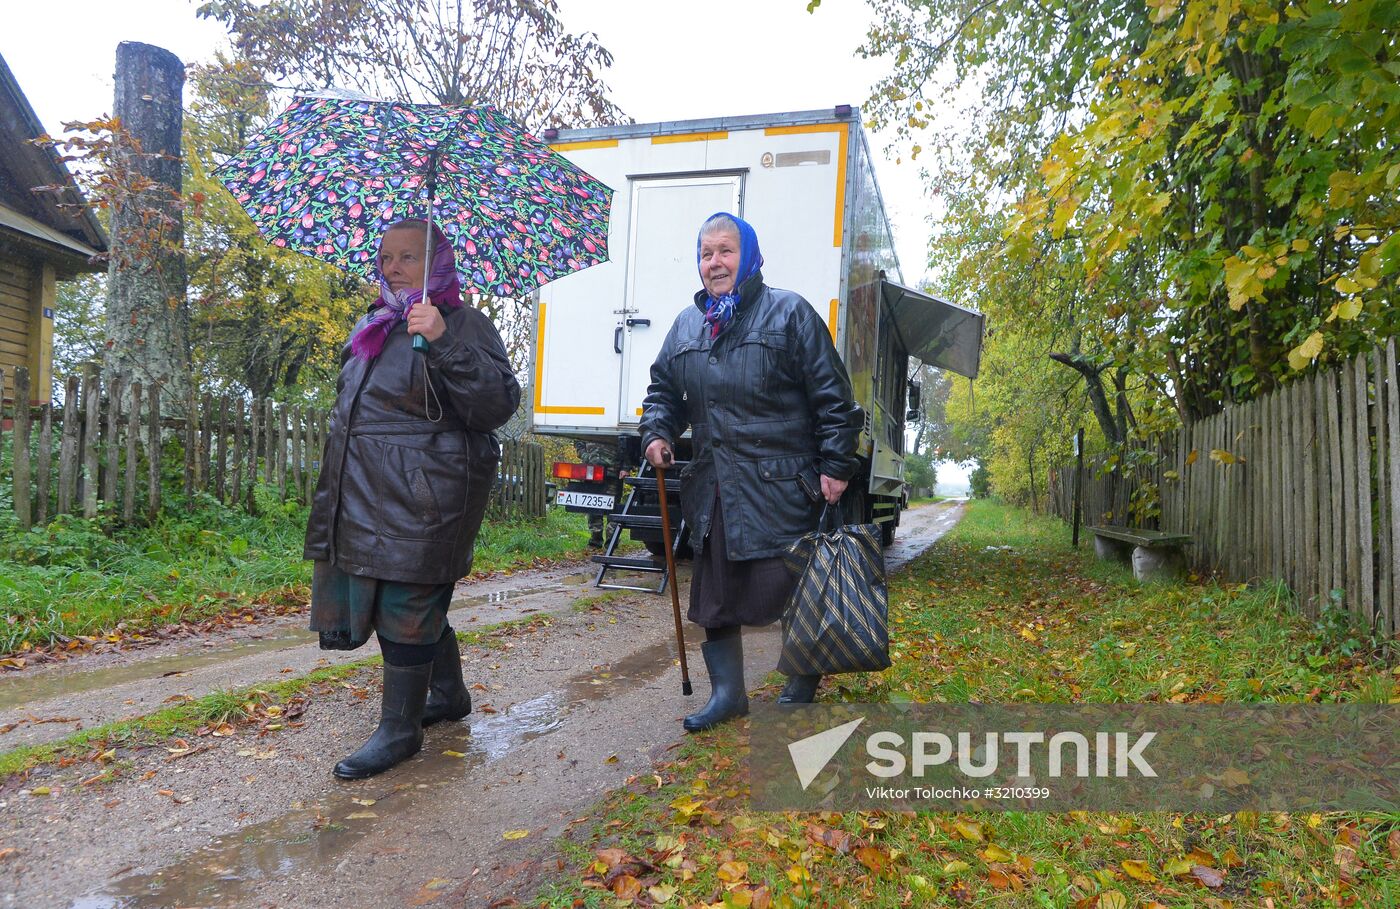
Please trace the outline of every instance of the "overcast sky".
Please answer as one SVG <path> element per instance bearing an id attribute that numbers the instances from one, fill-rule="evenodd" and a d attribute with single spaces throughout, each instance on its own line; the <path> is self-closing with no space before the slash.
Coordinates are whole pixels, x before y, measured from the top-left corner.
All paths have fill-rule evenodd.
<path id="1" fill-rule="evenodd" d="M 840 104 L 862 105 L 888 63 L 858 59 L 855 53 L 873 14 L 863 0 L 825 0 L 814 14 L 806 13 L 807 0 L 709 0 L 701 3 L 672 0 L 559 0 L 561 16 L 569 30 L 596 32 L 616 61 L 605 77 L 622 109 L 639 122 L 827 108 Z M 208 58 L 226 37 L 220 25 L 196 17 L 193 0 L 63 0 L 61 21 L 46 3 L 8 1 L 0 50 L 48 131 L 57 132 L 64 121 L 89 119 L 111 111 L 116 43 L 131 39 L 167 48 L 189 64 Z M 885 158 L 883 138 L 871 136 L 878 178 L 893 226 L 905 282 L 916 283 L 924 274 L 925 196 L 913 167 Z"/>
<path id="2" fill-rule="evenodd" d="M 813 15 L 806 12 L 807 0 L 559 0 L 560 14 L 570 31 L 594 31 L 616 59 L 604 77 L 620 107 L 638 123 L 827 108 L 840 104 L 864 105 L 872 85 L 888 71 L 889 62 L 861 60 L 856 53 L 873 14 L 863 0 L 824 0 Z M 64 121 L 91 119 L 112 109 L 115 45 L 127 39 L 167 48 L 188 64 L 206 59 L 227 42 L 221 25 L 196 17 L 194 0 L 63 0 L 60 19 L 46 3 L 6 0 L 5 27 L 0 33 L 0 50 L 47 130 L 58 132 Z M 925 276 L 928 199 L 915 170 L 910 164 L 896 165 L 883 137 L 872 134 L 870 141 L 886 209 L 891 219 L 905 283 L 916 284 Z M 966 483 L 965 467 L 940 464 L 942 480 Z"/>

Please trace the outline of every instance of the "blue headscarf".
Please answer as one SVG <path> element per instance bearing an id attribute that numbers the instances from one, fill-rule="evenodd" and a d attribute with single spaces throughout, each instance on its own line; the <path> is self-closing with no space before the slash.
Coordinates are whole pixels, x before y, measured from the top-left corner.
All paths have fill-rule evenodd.
<path id="1" fill-rule="evenodd" d="M 711 338 L 717 337 L 727 326 L 734 317 L 740 298 L 740 287 L 764 265 L 756 234 L 751 224 L 728 212 L 717 212 L 706 219 L 697 238 L 697 270 L 700 270 L 700 248 L 706 225 L 715 218 L 723 216 L 731 219 L 738 226 L 740 247 L 740 263 L 733 287 L 730 292 L 717 298 L 708 295 L 704 319 L 711 327 Z"/>

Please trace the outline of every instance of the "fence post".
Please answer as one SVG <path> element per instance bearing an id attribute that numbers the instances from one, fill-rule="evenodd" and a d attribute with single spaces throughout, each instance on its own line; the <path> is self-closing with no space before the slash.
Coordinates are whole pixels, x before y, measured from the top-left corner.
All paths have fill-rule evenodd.
<path id="1" fill-rule="evenodd" d="M 36 508 L 35 521 L 41 524 L 47 522 L 50 512 L 49 500 L 52 468 L 53 406 L 50 401 L 40 405 L 40 426 L 36 478 Z"/>
<path id="2" fill-rule="evenodd" d="M 213 400 L 211 392 L 205 391 L 200 400 L 200 445 L 197 455 L 196 487 L 200 492 L 209 492 L 211 485 L 211 472 L 213 421 Z"/>
<path id="3" fill-rule="evenodd" d="M 77 450 L 79 420 L 78 416 L 79 378 L 75 375 L 69 375 L 65 381 L 65 392 L 62 418 L 59 469 L 58 513 L 64 514 L 71 513 L 76 490 Z"/>
<path id="4" fill-rule="evenodd" d="M 261 412 L 256 398 L 251 398 L 249 404 L 249 424 L 247 477 L 248 485 L 246 492 L 245 507 L 249 513 L 253 513 L 255 509 L 255 496 L 254 489 L 258 482 L 258 460 L 260 448 L 260 428 Z"/>
<path id="5" fill-rule="evenodd" d="M 227 502 L 232 505 L 238 504 L 242 496 L 242 485 L 244 457 L 244 441 L 246 429 L 243 417 L 243 402 L 240 396 L 232 401 L 232 431 L 233 435 L 232 474 Z"/>
<path id="6" fill-rule="evenodd" d="M 1076 457 L 1076 464 L 1074 473 L 1072 519 L 1072 546 L 1077 549 L 1079 545 L 1080 531 L 1082 516 L 1082 501 L 1081 494 L 1083 467 L 1084 429 L 1078 428 L 1074 437 L 1074 449 Z"/>
<path id="7" fill-rule="evenodd" d="M 100 419 L 100 389 L 99 374 L 96 365 L 89 365 L 85 371 L 82 398 L 84 411 L 83 456 L 83 516 L 89 519 L 95 518 L 97 514 L 98 486 L 98 451 Z"/>
<path id="8" fill-rule="evenodd" d="M 226 463 L 228 451 L 229 411 L 229 397 L 223 394 L 220 398 L 217 448 L 215 456 L 214 479 L 215 495 L 221 503 L 225 501 L 226 491 Z"/>
<path id="9" fill-rule="evenodd" d="M 148 422 L 147 447 L 148 465 L 148 520 L 153 524 L 158 517 L 161 505 L 161 465 L 162 458 L 161 443 L 160 384 L 153 381 L 147 390 Z"/>
<path id="10" fill-rule="evenodd" d="M 122 518 L 125 523 L 131 523 L 134 519 L 135 495 L 137 467 L 137 442 L 140 432 L 140 421 L 139 416 L 142 397 L 142 384 L 140 380 L 132 380 L 129 391 L 129 411 L 127 421 L 126 456 L 122 508 Z"/>
<path id="11" fill-rule="evenodd" d="M 277 409 L 276 459 L 275 478 L 279 492 L 279 499 L 285 503 L 287 496 L 287 446 L 288 424 L 288 406 L 280 405 Z"/>
<path id="12" fill-rule="evenodd" d="M 120 424 L 120 404 L 122 392 L 119 379 L 110 379 L 107 384 L 108 409 L 105 424 L 105 447 L 106 463 L 103 471 L 102 500 L 112 507 L 116 502 L 117 476 L 120 468 L 118 428 Z"/>
<path id="13" fill-rule="evenodd" d="M 15 370 L 14 385 L 14 414 L 12 440 L 12 474 L 14 507 L 21 529 L 27 530 L 31 525 L 32 518 L 30 480 L 31 469 L 30 460 L 30 428 L 31 424 L 29 376 L 27 368 L 20 367 Z M 3 381 L 0 381 L 0 399 L 2 395 Z"/>

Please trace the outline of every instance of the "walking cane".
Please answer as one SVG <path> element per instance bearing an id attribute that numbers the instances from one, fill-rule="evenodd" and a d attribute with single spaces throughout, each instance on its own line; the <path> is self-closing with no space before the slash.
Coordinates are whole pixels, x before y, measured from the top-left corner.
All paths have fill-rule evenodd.
<path id="1" fill-rule="evenodd" d="M 661 515 L 663 540 L 675 626 L 682 676 L 682 685 L 683 695 L 690 696 L 693 692 L 691 681 L 689 676 L 677 586 L 676 568 L 672 542 L 672 536 L 669 518 L 668 497 L 665 482 L 665 471 L 663 467 L 656 466 L 659 502 Z M 669 464 L 671 460 L 669 451 L 664 451 L 662 457 Z"/>

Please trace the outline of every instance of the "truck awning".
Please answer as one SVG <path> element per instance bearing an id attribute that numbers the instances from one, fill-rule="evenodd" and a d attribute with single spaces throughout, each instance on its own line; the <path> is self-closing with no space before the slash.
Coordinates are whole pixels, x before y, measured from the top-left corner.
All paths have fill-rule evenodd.
<path id="1" fill-rule="evenodd" d="M 953 304 L 884 279 L 880 284 L 883 302 L 909 355 L 928 365 L 949 370 L 969 378 L 975 378 L 979 369 L 985 317 L 982 313 Z"/>

